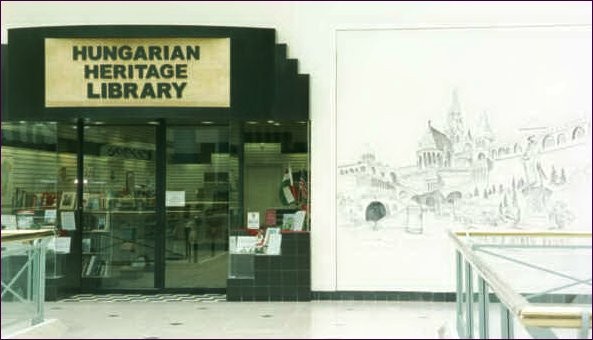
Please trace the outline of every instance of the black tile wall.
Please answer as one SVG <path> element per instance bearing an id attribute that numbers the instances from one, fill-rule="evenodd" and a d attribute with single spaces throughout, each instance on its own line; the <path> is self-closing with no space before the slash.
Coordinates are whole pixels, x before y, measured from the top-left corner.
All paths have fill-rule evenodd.
<path id="1" fill-rule="evenodd" d="M 310 233 L 287 233 L 282 235 L 281 255 L 277 256 L 265 255 L 258 255 L 254 257 L 254 279 L 227 279 L 227 301 L 310 301 L 312 296 L 310 278 Z"/>

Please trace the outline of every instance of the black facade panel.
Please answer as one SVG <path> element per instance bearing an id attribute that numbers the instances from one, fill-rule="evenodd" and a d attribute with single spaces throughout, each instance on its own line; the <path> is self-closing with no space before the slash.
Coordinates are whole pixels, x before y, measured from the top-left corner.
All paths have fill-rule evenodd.
<path id="1" fill-rule="evenodd" d="M 225 27 L 187 26 L 137 26 L 116 25 L 112 26 L 86 26 L 44 27 L 9 29 L 10 53 L 15 58 L 5 59 L 6 46 L 2 48 L 3 71 L 2 69 L 3 85 L 3 112 L 10 113 L 2 117 L 3 121 L 16 120 L 47 121 L 72 121 L 78 118 L 105 120 L 112 122 L 135 122 L 139 119 L 147 120 L 160 118 L 172 122 L 184 123 L 199 120 L 236 121 L 273 119 L 280 120 L 290 120 L 294 118 L 294 102 L 286 98 L 276 99 L 278 75 L 276 75 L 277 61 L 274 29 Z M 153 38 L 179 37 L 192 38 L 227 37 L 231 39 L 231 88 L 230 108 L 186 107 L 79 107 L 45 108 L 45 57 L 44 38 Z M 279 101 L 283 104 L 281 110 L 273 110 L 273 105 Z M 308 111 L 299 113 L 303 120 L 308 119 Z M 7 63 L 10 72 L 4 72 Z M 308 103 L 308 92 L 306 98 L 300 98 Z M 3 80 L 7 75 L 7 83 Z"/>
<path id="2" fill-rule="evenodd" d="M 0 102 L 1 104 L 1 111 L 2 117 L 10 115 L 7 111 L 7 107 L 8 97 L 7 93 L 8 71 L 7 63 L 8 57 L 8 46 L 3 44 L 1 47 L 0 57 L 1 73 L 1 86 L 0 84 L 1 92 Z"/>

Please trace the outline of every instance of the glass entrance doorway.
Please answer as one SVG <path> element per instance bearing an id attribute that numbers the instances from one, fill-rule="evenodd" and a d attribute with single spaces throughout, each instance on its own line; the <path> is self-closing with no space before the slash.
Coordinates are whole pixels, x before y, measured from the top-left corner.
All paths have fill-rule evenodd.
<path id="1" fill-rule="evenodd" d="M 163 126 L 147 125 L 89 125 L 84 127 L 83 167 L 84 179 L 83 190 L 81 279 L 83 288 L 92 289 L 225 289 L 228 263 L 228 232 L 230 224 L 240 216 L 238 198 L 239 163 L 236 144 L 232 147 L 229 125 Z M 157 148 L 158 128 L 166 134 L 165 147 Z M 159 176 L 163 176 L 164 190 L 158 191 Z M 158 195 L 162 195 L 164 204 L 159 205 Z"/>
<path id="2" fill-rule="evenodd" d="M 308 128 L 306 123 L 234 122 L 182 125 L 168 124 L 164 121 L 127 124 L 79 121 L 74 125 L 70 123 L 36 124 L 3 124 L 2 158 L 3 162 L 3 211 L 14 214 L 19 229 L 29 229 L 53 222 L 71 246 L 56 261 L 54 287 L 70 291 L 81 288 L 83 292 L 134 291 L 224 291 L 229 274 L 229 235 L 250 236 L 253 231 L 246 228 L 247 213 L 259 212 L 259 228 L 281 227 L 289 231 L 309 231 L 308 180 Z M 300 225 L 285 223 L 296 210 L 306 212 L 305 219 Z M 292 204 L 281 200 L 287 194 L 285 180 L 288 173 L 292 173 Z M 271 210 L 274 214 L 272 223 L 265 218 Z"/>
<path id="3" fill-rule="evenodd" d="M 237 189 L 239 162 L 235 146 L 231 146 L 229 125 L 208 125 L 197 126 L 172 126 L 167 129 L 167 154 L 166 177 L 167 203 L 166 211 L 167 225 L 165 247 L 165 287 L 170 288 L 226 288 L 228 261 L 228 232 L 234 216 L 238 215 L 237 207 L 238 195 Z"/>
<path id="4" fill-rule="evenodd" d="M 155 179 L 156 167 L 155 126 L 148 125 L 138 126 L 117 126 L 91 125 L 84 128 L 83 167 L 83 188 L 81 224 L 82 236 L 81 285 L 86 288 L 133 289 L 154 287 L 155 280 L 157 232 Z"/>
<path id="5" fill-rule="evenodd" d="M 236 122 L 177 125 L 162 121 L 140 125 L 115 125 L 89 124 L 77 131 L 82 139 L 82 168 L 77 167 L 77 178 L 82 179 L 82 196 L 64 189 L 63 197 L 71 197 L 75 200 L 61 202 L 61 209 L 76 211 L 77 199 L 81 199 L 80 225 L 81 255 L 81 287 L 86 290 L 225 290 L 229 271 L 229 234 L 246 235 L 246 211 L 260 213 L 260 227 L 266 227 L 264 216 L 271 210 L 280 215 L 300 210 L 308 213 L 308 141 L 306 124 L 252 123 L 244 125 Z M 288 174 L 292 174 L 292 202 L 282 202 L 279 195 L 282 181 Z M 307 220 L 298 226 L 290 226 L 277 218 L 276 224 L 290 230 L 307 230 Z"/>

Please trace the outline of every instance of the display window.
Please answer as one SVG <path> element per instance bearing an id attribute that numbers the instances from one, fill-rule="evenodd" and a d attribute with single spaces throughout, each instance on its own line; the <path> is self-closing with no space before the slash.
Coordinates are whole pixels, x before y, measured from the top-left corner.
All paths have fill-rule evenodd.
<path id="1" fill-rule="evenodd" d="M 258 237 L 258 255 L 282 258 L 293 250 L 286 246 L 289 233 L 308 235 L 310 228 L 310 158 L 308 76 L 299 74 L 296 60 L 287 58 L 287 45 L 276 44 L 274 29 L 183 26 L 79 26 L 75 27 L 46 27 L 8 30 L 10 45 L 3 47 L 3 77 L 3 97 L 10 98 L 2 105 L 2 227 L 9 229 L 54 228 L 60 236 L 55 248 L 61 251 L 61 281 L 52 286 L 74 291 L 181 291 L 224 292 L 236 277 L 234 255 L 238 252 L 237 239 L 251 240 Z"/>

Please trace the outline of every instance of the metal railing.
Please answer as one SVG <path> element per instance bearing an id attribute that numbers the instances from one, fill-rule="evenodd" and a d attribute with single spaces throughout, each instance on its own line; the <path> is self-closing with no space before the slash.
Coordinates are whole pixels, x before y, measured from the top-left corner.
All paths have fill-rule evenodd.
<path id="1" fill-rule="evenodd" d="M 45 279 L 45 262 L 46 248 L 49 241 L 54 235 L 54 230 L 1 230 L 2 256 L 3 264 L 8 258 L 25 255 L 24 263 L 17 268 L 14 275 L 4 275 L 4 270 L 1 280 L 1 296 L 3 305 L 7 301 L 14 301 L 23 305 L 27 305 L 32 303 L 33 307 L 31 318 L 31 325 L 35 325 L 44 321 Z M 3 314 L 10 314 L 10 309 L 5 311 L 3 307 Z M 25 288 L 19 286 L 25 281 Z"/>
<path id="2" fill-rule="evenodd" d="M 546 248 L 567 249 L 591 249 L 591 232 L 529 231 L 447 231 L 456 249 L 456 321 L 459 338 L 475 338 L 474 332 L 477 325 L 479 339 L 489 338 L 491 316 L 489 314 L 490 290 L 500 302 L 500 337 L 505 338 L 514 338 L 514 322 L 515 318 L 522 324 L 529 334 L 535 338 L 557 338 L 551 328 L 571 328 L 578 329 L 578 338 L 588 338 L 591 326 L 591 304 L 583 306 L 574 306 L 558 304 L 540 305 L 529 302 L 529 299 L 560 291 L 563 289 L 581 285 L 591 286 L 591 278 L 584 279 L 573 277 L 554 270 L 490 251 L 489 248 L 542 249 Z M 503 279 L 499 273 L 481 257 L 481 253 L 511 262 L 572 281 L 572 283 L 550 289 L 538 294 L 522 295 L 511 286 L 508 279 Z M 545 242 L 538 244 L 495 244 L 486 240 L 498 237 L 519 237 L 549 239 L 568 238 L 585 239 L 588 244 L 556 244 Z M 476 295 L 474 291 L 474 274 L 476 274 L 478 290 L 477 295 L 477 321 L 474 314 Z"/>

